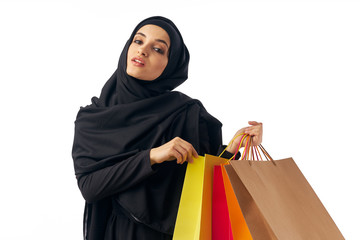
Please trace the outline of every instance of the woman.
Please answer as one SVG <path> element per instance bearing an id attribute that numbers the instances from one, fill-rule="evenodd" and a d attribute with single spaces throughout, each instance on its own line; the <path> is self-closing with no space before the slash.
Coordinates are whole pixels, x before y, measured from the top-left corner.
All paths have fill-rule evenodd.
<path id="1" fill-rule="evenodd" d="M 216 155 L 222 148 L 221 123 L 207 112 L 200 102 L 180 93 L 172 90 L 187 79 L 189 53 L 177 28 L 170 20 L 162 17 L 151 17 L 138 24 L 124 47 L 119 60 L 118 68 L 104 86 L 99 98 L 93 97 L 91 105 L 81 108 L 75 122 L 75 135 L 73 149 L 74 166 L 79 187 L 86 201 L 84 216 L 84 239 L 171 239 L 174 227 L 186 166 L 185 162 L 192 162 L 193 158 L 206 153 Z M 253 136 L 254 144 L 260 144 L 262 137 L 262 124 L 255 122 L 249 122 L 250 126 L 239 130 L 236 134 L 244 132 Z M 238 137 L 228 149 L 227 155 L 232 156 L 235 152 L 240 139 Z"/>

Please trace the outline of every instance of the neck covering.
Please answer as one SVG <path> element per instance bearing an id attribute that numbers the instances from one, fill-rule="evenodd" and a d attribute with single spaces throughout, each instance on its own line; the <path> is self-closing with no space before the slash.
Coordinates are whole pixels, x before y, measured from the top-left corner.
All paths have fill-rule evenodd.
<path id="1" fill-rule="evenodd" d="M 191 143 L 199 154 L 204 154 L 204 141 L 200 134 L 206 135 L 206 141 L 211 140 L 210 146 L 206 151 L 211 154 L 216 154 L 217 149 L 221 142 L 221 123 L 207 112 L 200 101 L 191 98 L 179 92 L 171 91 L 187 79 L 189 59 L 189 53 L 177 28 L 170 20 L 163 17 L 151 17 L 139 23 L 135 28 L 121 53 L 117 69 L 103 87 L 99 98 L 93 96 L 91 105 L 80 108 L 75 123 L 75 133 L 72 154 L 74 162 L 75 173 L 78 180 L 83 177 L 106 167 L 110 167 L 136 154 L 161 145 L 178 136 Z M 84 218 L 84 232 L 87 232 L 88 239 L 103 239 L 102 235 L 105 230 L 109 214 L 112 210 L 111 204 L 115 198 L 116 203 L 144 224 L 158 231 L 171 234 L 174 227 L 186 164 L 178 165 L 174 160 L 160 165 L 159 170 L 143 184 L 138 184 L 135 189 L 130 189 L 94 203 L 86 203 Z M 169 52 L 168 63 L 163 72 L 158 78 L 152 81 L 144 81 L 131 77 L 126 73 L 127 53 L 134 36 L 141 27 L 148 24 L 156 25 L 162 28 L 168 33 L 171 42 Z M 199 126 L 206 125 L 206 129 Z M 137 203 L 143 200 L 143 204 Z"/>

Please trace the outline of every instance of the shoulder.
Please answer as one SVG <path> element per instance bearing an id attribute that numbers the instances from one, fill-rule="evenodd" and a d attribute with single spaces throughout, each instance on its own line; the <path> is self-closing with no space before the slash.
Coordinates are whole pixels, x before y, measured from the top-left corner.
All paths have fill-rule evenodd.
<path id="1" fill-rule="evenodd" d="M 172 98 L 176 98 L 183 101 L 197 101 L 199 100 L 194 99 L 187 95 L 181 92 L 177 91 L 170 91 L 172 92 L 167 92 L 165 95 Z"/>
<path id="2" fill-rule="evenodd" d="M 174 98 L 181 102 L 186 103 L 190 105 L 192 105 L 194 104 L 200 107 L 200 108 L 205 110 L 205 108 L 203 104 L 202 104 L 200 100 L 196 99 L 193 98 L 181 92 L 177 91 L 172 91 L 167 94 L 170 96 L 172 97 L 170 98 Z"/>
<path id="3" fill-rule="evenodd" d="M 186 102 L 190 108 L 194 107 L 199 109 L 199 120 L 202 122 L 208 123 L 206 124 L 213 127 L 221 127 L 222 125 L 222 123 L 215 117 L 208 112 L 200 100 L 192 98 L 181 92 L 173 91 L 168 94 L 171 94 L 180 100 Z"/>

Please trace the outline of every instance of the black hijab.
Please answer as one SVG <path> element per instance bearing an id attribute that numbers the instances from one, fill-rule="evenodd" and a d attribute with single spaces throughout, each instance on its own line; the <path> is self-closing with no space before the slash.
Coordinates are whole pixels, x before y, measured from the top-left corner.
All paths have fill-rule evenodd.
<path id="1" fill-rule="evenodd" d="M 78 179 L 103 168 L 111 166 L 125 159 L 138 153 L 161 145 L 178 136 L 191 143 L 200 154 L 208 153 L 215 154 L 221 142 L 221 123 L 207 112 L 200 102 L 178 92 L 171 91 L 187 79 L 189 59 L 189 54 L 178 29 L 170 20 L 163 17 L 152 17 L 142 21 L 137 25 L 126 44 L 120 56 L 118 67 L 114 73 L 104 86 L 99 98 L 93 96 L 92 104 L 80 109 L 75 122 L 75 135 L 72 155 L 74 160 L 75 173 Z M 171 234 L 174 226 L 186 165 L 177 165 L 175 161 L 163 163 L 154 175 L 146 180 L 146 184 L 138 184 L 137 188 L 119 193 L 112 197 L 124 209 L 147 225 L 159 231 Z M 156 25 L 164 29 L 168 34 L 171 41 L 167 66 L 161 75 L 153 81 L 143 81 L 132 77 L 126 74 L 127 53 L 134 36 L 141 27 L 149 24 Z M 92 233 L 100 238 L 106 226 L 107 212 L 111 211 L 109 204 L 109 199 L 104 199 L 96 203 L 87 204 L 84 216 L 84 223 L 85 231 L 97 231 Z M 140 205 L 139 201 L 144 201 Z"/>
<path id="2" fill-rule="evenodd" d="M 187 79 L 188 75 L 189 53 L 187 48 L 183 41 L 182 37 L 179 31 L 172 21 L 163 17 L 151 17 L 140 22 L 133 31 L 121 54 L 117 69 L 113 75 L 105 85 L 101 94 L 100 99 L 92 99 L 100 106 L 113 106 L 113 105 L 129 103 L 160 95 L 172 90 L 181 84 Z M 128 48 L 132 42 L 135 35 L 142 26 L 151 24 L 156 25 L 164 29 L 168 34 L 170 38 L 171 46 L 169 50 L 168 64 L 162 74 L 156 79 L 152 81 L 145 81 L 136 79 L 130 76 L 126 73 Z"/>

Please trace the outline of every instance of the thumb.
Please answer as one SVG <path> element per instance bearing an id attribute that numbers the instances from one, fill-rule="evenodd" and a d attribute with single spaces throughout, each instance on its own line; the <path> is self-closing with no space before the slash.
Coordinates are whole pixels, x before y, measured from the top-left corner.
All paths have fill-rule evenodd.
<path id="1" fill-rule="evenodd" d="M 257 125 L 262 124 L 261 122 L 253 121 L 248 121 L 248 124 L 253 126 Z"/>

